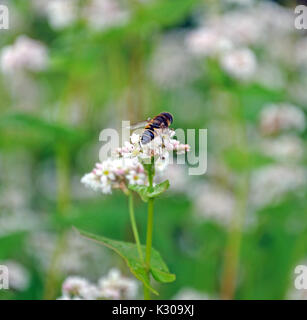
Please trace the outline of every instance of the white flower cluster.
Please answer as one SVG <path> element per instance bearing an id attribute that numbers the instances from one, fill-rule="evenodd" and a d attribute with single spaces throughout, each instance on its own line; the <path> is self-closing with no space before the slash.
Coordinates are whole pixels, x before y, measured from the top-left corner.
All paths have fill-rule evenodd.
<path id="1" fill-rule="evenodd" d="M 246 47 L 235 47 L 233 43 L 225 36 L 221 36 L 219 32 L 214 31 L 209 28 L 202 28 L 195 31 L 188 36 L 187 41 L 187 45 L 191 52 L 192 53 L 198 56 L 216 56 L 219 58 L 221 67 L 231 76 L 240 80 L 246 80 L 252 77 L 256 70 L 257 66 L 257 62 L 256 57 L 252 50 L 251 50 Z"/>
<path id="2" fill-rule="evenodd" d="M 210 300 L 209 295 L 205 293 L 198 291 L 192 288 L 187 287 L 180 290 L 173 298 L 173 300 Z"/>
<path id="3" fill-rule="evenodd" d="M 277 160 L 286 161 L 297 161 L 302 159 L 304 153 L 304 149 L 303 142 L 300 138 L 295 135 L 291 134 L 292 135 L 283 135 L 279 137 L 263 139 L 260 146 L 262 153 Z"/>
<path id="4" fill-rule="evenodd" d="M 251 185 L 250 200 L 252 205 L 258 208 L 264 207 L 269 204 L 280 200 L 281 197 L 290 192 L 297 190 L 306 186 L 307 180 L 307 173 L 305 168 L 297 166 L 279 165 L 270 165 L 254 171 L 251 176 Z"/>
<path id="5" fill-rule="evenodd" d="M 138 291 L 138 285 L 136 281 L 132 279 L 122 276 L 119 270 L 114 268 L 109 271 L 108 275 L 99 279 L 97 284 L 93 284 L 86 279 L 76 276 L 71 276 L 67 278 L 64 282 L 62 286 L 62 296 L 57 300 L 101 300 L 103 299 L 114 300 L 135 299 L 137 295 Z"/>
<path id="6" fill-rule="evenodd" d="M 257 66 L 256 58 L 254 54 L 251 50 L 247 48 L 233 50 L 224 54 L 221 60 L 221 65 L 224 70 L 229 74 L 235 78 L 244 80 L 249 78 L 255 73 Z"/>
<path id="7" fill-rule="evenodd" d="M 229 226 L 234 214 L 235 210 L 235 199 L 231 192 L 228 191 L 217 186 L 206 183 L 199 187 L 197 192 L 195 196 L 195 200 L 197 211 L 198 217 L 206 220 L 210 220 L 214 221 L 223 226 Z"/>
<path id="8" fill-rule="evenodd" d="M 267 135 L 276 134 L 286 130 L 295 130 L 300 132 L 304 131 L 306 127 L 305 116 L 304 112 L 299 108 L 290 104 L 285 103 L 281 104 L 272 104 L 267 106 L 262 109 L 260 116 L 260 128 L 262 133 Z"/>
<path id="9" fill-rule="evenodd" d="M 41 43 L 35 40 L 31 39 L 26 36 L 19 36 L 14 44 L 3 48 L 1 54 L 0 59 L 0 63 L 3 73 L 8 74 L 12 74 L 19 73 L 25 71 L 40 71 L 44 70 L 47 66 L 48 60 L 48 56 L 46 47 Z"/>
<path id="10" fill-rule="evenodd" d="M 6 261 L 1 261 L 0 264 L 5 266 L 8 268 L 9 276 L 9 285 L 10 289 L 13 289 L 18 291 L 22 291 L 26 290 L 29 286 L 30 282 L 30 276 L 29 272 L 24 266 L 17 262 L 12 260 L 8 260 Z"/>
<path id="11" fill-rule="evenodd" d="M 171 33 L 164 35 L 154 52 L 150 64 L 150 74 L 155 83 L 162 89 L 174 89 L 182 86 L 194 80 L 198 76 L 199 72 L 191 56 L 182 45 L 183 40 L 183 35 L 180 33 L 171 32 Z"/>
<path id="12" fill-rule="evenodd" d="M 188 33 L 186 40 L 186 44 L 190 53 L 199 57 L 214 57 L 218 59 L 221 66 L 230 76 L 240 80 L 250 80 L 256 73 L 258 64 L 254 52 L 248 47 L 261 46 L 267 50 L 273 46 L 275 51 L 286 51 L 284 50 L 276 50 L 275 46 L 267 44 L 277 38 L 277 43 L 283 42 L 285 33 L 290 33 L 293 16 L 292 12 L 278 5 L 271 3 L 262 3 L 244 7 L 240 9 L 227 11 L 222 15 L 213 14 L 206 16 L 200 23 L 199 28 Z"/>
<path id="13" fill-rule="evenodd" d="M 138 162 L 137 158 L 132 159 L 126 158 L 118 158 L 116 159 L 108 159 L 101 163 L 97 163 L 96 166 L 91 173 L 86 174 L 81 180 L 82 183 L 96 191 L 100 191 L 103 193 L 108 194 L 112 193 L 112 188 L 119 188 L 123 190 L 126 188 L 127 184 L 145 184 L 146 175 L 145 175 L 143 166 Z"/>
<path id="14" fill-rule="evenodd" d="M 97 30 L 102 30 L 107 28 L 116 26 L 120 26 L 126 23 L 129 19 L 129 15 L 130 15 L 128 10 L 124 9 L 120 2 L 116 0 L 91 0 L 87 6 L 84 10 L 84 15 L 88 22 L 90 27 Z"/>
<path id="15" fill-rule="evenodd" d="M 129 141 L 125 142 L 123 147 L 116 149 L 112 158 L 107 159 L 101 163 L 97 163 L 96 166 L 91 173 L 86 174 L 81 180 L 82 183 L 96 191 L 100 191 L 106 194 L 110 194 L 112 190 L 118 188 L 124 191 L 127 189 L 127 185 L 145 185 L 147 180 L 146 173 L 142 163 L 150 161 L 150 157 L 155 157 L 155 169 L 160 172 L 165 170 L 170 161 L 170 152 L 174 151 L 180 154 L 184 153 L 189 150 L 189 146 L 185 144 L 181 144 L 178 140 L 173 139 L 175 132 L 168 128 L 164 129 L 157 130 L 157 136 L 150 142 L 144 145 L 139 142 L 141 138 L 139 134 L 133 133 Z"/>
<path id="16" fill-rule="evenodd" d="M 120 0 L 90 0 L 85 2 L 83 6 L 80 5 L 78 0 L 32 0 L 35 9 L 46 17 L 51 27 L 58 30 L 68 27 L 75 23 L 79 19 L 84 19 L 90 27 L 100 30 L 110 27 L 122 25 L 127 22 L 129 18 L 129 14 L 128 10 L 124 9 Z"/>

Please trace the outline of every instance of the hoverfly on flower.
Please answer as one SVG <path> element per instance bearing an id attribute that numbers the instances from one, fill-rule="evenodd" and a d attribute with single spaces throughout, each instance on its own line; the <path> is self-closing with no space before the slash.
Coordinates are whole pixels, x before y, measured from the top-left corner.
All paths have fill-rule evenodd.
<path id="1" fill-rule="evenodd" d="M 144 127 L 145 125 L 144 131 L 141 136 L 140 143 L 143 145 L 147 144 L 153 140 L 158 134 L 158 130 L 161 129 L 167 129 L 171 125 L 173 121 L 173 117 L 170 113 L 166 112 L 162 112 L 153 118 L 149 118 L 144 122 L 137 123 L 136 125 L 130 127 L 131 129 L 135 129 Z"/>

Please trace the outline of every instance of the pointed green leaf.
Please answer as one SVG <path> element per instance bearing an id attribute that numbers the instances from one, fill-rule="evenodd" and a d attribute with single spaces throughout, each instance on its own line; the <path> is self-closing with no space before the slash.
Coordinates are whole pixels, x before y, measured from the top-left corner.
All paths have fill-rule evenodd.
<path id="1" fill-rule="evenodd" d="M 124 259 L 131 271 L 135 276 L 138 279 L 143 282 L 145 286 L 149 288 L 152 292 L 158 295 L 157 291 L 151 287 L 146 272 L 146 270 L 139 258 L 137 248 L 135 244 L 131 243 L 114 240 L 104 237 L 96 235 L 77 229 L 78 232 L 83 236 L 87 238 L 95 241 L 104 245 L 108 247 L 120 255 Z M 171 274 L 168 269 L 160 254 L 156 250 L 152 248 L 151 257 L 151 267 L 150 271 L 156 281 L 164 283 L 174 281 L 175 279 L 175 275 Z M 145 246 L 142 246 L 142 250 L 145 257 Z"/>
<path id="2" fill-rule="evenodd" d="M 149 198 L 148 195 L 148 187 L 143 185 L 129 185 L 128 188 L 133 191 L 137 192 L 141 198 L 144 202 L 147 202 Z"/>
<path id="3" fill-rule="evenodd" d="M 163 182 L 154 186 L 152 190 L 149 193 L 148 191 L 148 196 L 149 198 L 153 198 L 157 197 L 167 190 L 168 189 L 170 185 L 168 180 L 167 180 Z"/>
<path id="4" fill-rule="evenodd" d="M 169 184 L 170 185 L 168 180 L 154 186 L 151 188 L 147 186 L 141 185 L 129 185 L 128 187 L 129 189 L 138 193 L 143 201 L 146 202 L 147 202 L 149 198 L 153 198 L 157 197 L 167 190 L 169 188 Z"/>
<path id="5" fill-rule="evenodd" d="M 165 272 L 155 268 L 151 268 L 151 273 L 156 281 L 164 283 L 172 282 L 175 281 L 176 277 L 175 275 L 168 272 Z"/>

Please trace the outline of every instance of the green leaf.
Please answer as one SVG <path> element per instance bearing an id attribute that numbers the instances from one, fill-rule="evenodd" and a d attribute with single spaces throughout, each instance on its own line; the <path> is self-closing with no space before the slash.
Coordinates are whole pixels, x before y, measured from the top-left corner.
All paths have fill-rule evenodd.
<path id="1" fill-rule="evenodd" d="M 136 245 L 132 243 L 119 241 L 110 239 L 105 237 L 92 234 L 82 230 L 76 229 L 81 235 L 91 240 L 95 241 L 108 247 L 114 251 L 118 254 L 124 259 L 131 271 L 135 276 L 138 279 L 143 282 L 145 286 L 149 288 L 152 292 L 158 295 L 157 291 L 151 287 L 149 280 L 146 273 L 146 270 L 142 262 L 140 261 Z M 150 271 L 153 277 L 156 281 L 164 283 L 171 282 L 175 280 L 175 275 L 170 273 L 167 267 L 160 254 L 156 250 L 152 248 L 151 255 L 151 264 Z M 145 246 L 142 246 L 142 250 L 145 257 Z"/>
<path id="2" fill-rule="evenodd" d="M 151 188 L 147 186 L 139 185 L 129 185 L 128 187 L 129 189 L 138 193 L 143 201 L 146 202 L 147 202 L 149 198 L 156 198 L 168 189 L 170 185 L 168 180 L 167 180 L 163 182 L 159 184 L 158 184 Z"/>
<path id="3" fill-rule="evenodd" d="M 156 268 L 151 268 L 151 273 L 155 280 L 162 283 L 167 283 L 175 281 L 176 277 L 175 275 L 168 272 L 165 272 Z"/>
<path id="4" fill-rule="evenodd" d="M 148 193 L 149 198 L 153 198 L 157 197 L 163 193 L 168 189 L 170 185 L 168 180 L 167 180 L 163 182 L 154 186 L 152 190 Z"/>
<path id="5" fill-rule="evenodd" d="M 140 185 L 129 185 L 128 188 L 133 191 L 137 192 L 141 198 L 144 202 L 147 202 L 149 198 L 148 196 L 149 192 L 148 191 L 149 187 L 148 186 Z"/>
<path id="6" fill-rule="evenodd" d="M 25 136 L 29 139 L 32 140 L 38 137 L 43 141 L 47 141 L 50 143 L 56 143 L 59 141 L 69 144 L 80 143 L 80 141 L 85 139 L 85 134 L 80 132 L 80 130 L 77 130 L 68 126 L 61 125 L 57 123 L 48 121 L 39 117 L 26 114 L 22 113 L 10 113 L 4 115 L 0 117 L 0 133 L 3 134 L 12 131 L 18 137 L 19 132 L 21 136 Z"/>

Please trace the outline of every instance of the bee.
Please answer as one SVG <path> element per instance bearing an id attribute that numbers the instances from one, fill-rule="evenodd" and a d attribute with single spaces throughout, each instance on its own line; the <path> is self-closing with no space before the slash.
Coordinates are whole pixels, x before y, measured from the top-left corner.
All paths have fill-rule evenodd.
<path id="1" fill-rule="evenodd" d="M 143 132 L 141 136 L 140 143 L 143 145 L 147 144 L 155 138 L 157 134 L 157 129 L 162 129 L 167 128 L 171 125 L 173 121 L 173 117 L 170 113 L 166 112 L 162 112 L 153 118 L 149 118 L 145 123 L 146 124 Z M 132 128 L 136 128 L 140 126 L 139 125 L 138 123 L 137 125 L 132 127 Z"/>

